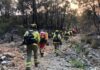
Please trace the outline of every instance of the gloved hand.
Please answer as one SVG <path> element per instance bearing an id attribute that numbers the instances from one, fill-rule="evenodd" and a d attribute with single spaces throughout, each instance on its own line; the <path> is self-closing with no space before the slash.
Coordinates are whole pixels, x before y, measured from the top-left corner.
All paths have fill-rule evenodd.
<path id="1" fill-rule="evenodd" d="M 60 42 L 60 45 L 62 45 L 62 42 Z"/>
<path id="2" fill-rule="evenodd" d="M 47 42 L 46 45 L 49 46 L 49 42 Z"/>

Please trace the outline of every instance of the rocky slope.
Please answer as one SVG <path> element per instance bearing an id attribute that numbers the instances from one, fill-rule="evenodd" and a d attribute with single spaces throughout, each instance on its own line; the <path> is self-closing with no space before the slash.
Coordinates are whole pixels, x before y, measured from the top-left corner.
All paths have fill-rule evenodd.
<path id="1" fill-rule="evenodd" d="M 54 48 L 51 41 L 50 40 L 50 45 L 48 46 L 46 46 L 45 53 L 44 57 L 42 59 L 39 54 L 39 60 L 40 62 L 39 67 L 35 68 L 33 63 L 32 68 L 32 70 L 100 70 L 100 49 L 92 49 L 89 44 L 80 43 L 80 39 L 79 36 L 74 36 L 76 37 L 71 37 L 69 41 L 63 41 L 63 45 L 60 48 L 59 52 L 59 56 L 55 56 L 54 49 Z M 0 44 L 0 68 L 1 68 L 0 70 L 25 70 L 25 60 L 26 55 L 25 51 L 24 46 L 17 46 L 21 43 L 19 42 L 10 42 L 12 43 L 8 43 Z M 77 42 L 77 44 L 74 43 Z"/>

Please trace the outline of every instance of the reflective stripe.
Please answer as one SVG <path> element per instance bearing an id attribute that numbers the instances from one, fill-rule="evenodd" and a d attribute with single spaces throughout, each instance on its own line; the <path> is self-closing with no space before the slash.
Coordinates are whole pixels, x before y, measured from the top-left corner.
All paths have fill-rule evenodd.
<path id="1" fill-rule="evenodd" d="M 34 59 L 35 62 L 37 62 L 37 59 Z"/>
<path id="2" fill-rule="evenodd" d="M 36 63 L 38 63 L 40 62 L 36 59 L 34 59 L 35 64 Z"/>
<path id="3" fill-rule="evenodd" d="M 31 67 L 32 63 L 33 62 L 26 62 L 26 67 Z"/>
<path id="4" fill-rule="evenodd" d="M 34 43 L 33 44 L 34 46 L 38 46 L 38 44 Z"/>
<path id="5" fill-rule="evenodd" d="M 55 43 L 60 43 L 58 42 L 52 42 Z"/>
<path id="6" fill-rule="evenodd" d="M 55 53 L 58 53 L 60 51 L 57 49 L 55 49 Z"/>

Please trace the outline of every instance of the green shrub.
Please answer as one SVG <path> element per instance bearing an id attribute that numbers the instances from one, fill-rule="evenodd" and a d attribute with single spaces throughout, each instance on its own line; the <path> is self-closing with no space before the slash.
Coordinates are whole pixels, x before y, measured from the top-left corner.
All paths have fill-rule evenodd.
<path id="1" fill-rule="evenodd" d="M 73 59 L 71 59 L 70 62 L 74 67 L 84 69 L 85 67 L 81 60 Z"/>
<path id="2" fill-rule="evenodd" d="M 0 34 L 1 34 L 5 33 L 10 25 L 11 24 L 5 23 L 0 23 Z"/>

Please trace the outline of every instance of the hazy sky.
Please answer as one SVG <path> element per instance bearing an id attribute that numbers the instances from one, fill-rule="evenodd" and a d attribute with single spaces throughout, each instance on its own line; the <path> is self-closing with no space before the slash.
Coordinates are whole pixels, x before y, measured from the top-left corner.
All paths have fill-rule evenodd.
<path id="1" fill-rule="evenodd" d="M 76 0 L 68 0 L 70 3 L 70 8 L 73 9 L 78 9 L 78 3 L 77 5 Z M 16 3 L 18 3 L 18 0 L 12 0 L 14 6 L 16 6 Z M 45 10 L 42 6 L 41 8 L 37 9 L 38 11 Z M 64 1 L 63 3 L 58 6 L 62 6 L 62 8 L 65 3 Z M 20 12 L 16 12 L 16 15 L 20 15 L 21 13 Z M 58 0 L 58 1 L 59 1 L 60 0 Z M 14 5 L 14 3 L 15 3 L 15 4 Z"/>

